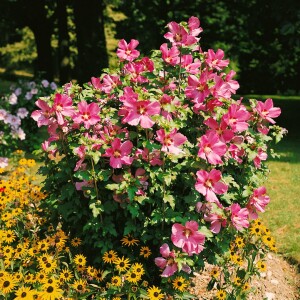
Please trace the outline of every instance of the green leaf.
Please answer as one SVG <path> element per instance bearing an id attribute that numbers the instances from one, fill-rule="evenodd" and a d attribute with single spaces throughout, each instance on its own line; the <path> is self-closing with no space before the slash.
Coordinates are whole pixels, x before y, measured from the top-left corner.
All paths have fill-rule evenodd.
<path id="1" fill-rule="evenodd" d="M 165 194 L 167 195 L 164 195 L 163 199 L 164 203 L 169 203 L 169 204 L 173 210 L 175 207 L 175 199 L 172 195 L 168 194 Z"/>

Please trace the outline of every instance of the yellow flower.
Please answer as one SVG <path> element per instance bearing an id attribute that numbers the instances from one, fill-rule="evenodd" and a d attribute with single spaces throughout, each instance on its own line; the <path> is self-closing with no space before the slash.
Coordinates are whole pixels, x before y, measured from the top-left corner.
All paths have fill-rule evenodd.
<path id="1" fill-rule="evenodd" d="M 129 247 L 131 246 L 138 245 L 139 241 L 139 240 L 134 238 L 134 237 L 129 234 L 126 236 L 125 236 L 121 239 L 122 245 L 129 246 Z"/>
<path id="2" fill-rule="evenodd" d="M 45 263 L 39 265 L 42 270 L 47 274 L 52 272 L 55 268 L 56 270 L 57 264 L 55 260 L 51 261 L 50 260 Z"/>
<path id="3" fill-rule="evenodd" d="M 238 248 L 243 248 L 245 246 L 243 238 L 239 237 L 236 237 L 235 241 L 235 245 L 236 244 Z"/>
<path id="4" fill-rule="evenodd" d="M 124 258 L 124 256 L 121 258 L 117 258 L 113 263 L 115 264 L 116 268 L 119 272 L 123 272 L 128 270 L 130 266 L 129 260 L 128 258 Z"/>
<path id="5" fill-rule="evenodd" d="M 3 237 L 3 241 L 9 244 L 13 242 L 16 238 L 16 236 L 14 232 L 15 231 L 9 230 L 8 229 L 5 233 L 5 235 Z"/>
<path id="6" fill-rule="evenodd" d="M 161 289 L 158 288 L 154 286 L 151 287 L 147 289 L 147 294 L 150 300 L 159 300 L 164 298 L 164 294 L 161 293 Z"/>
<path id="7" fill-rule="evenodd" d="M 82 242 L 80 238 L 76 237 L 71 240 L 71 245 L 74 247 L 79 247 L 77 246 L 81 245 Z"/>
<path id="8" fill-rule="evenodd" d="M 112 263 L 118 258 L 117 254 L 114 250 L 110 250 L 107 252 L 105 252 L 102 259 L 103 259 L 104 263 Z"/>
<path id="9" fill-rule="evenodd" d="M 140 252 L 140 256 L 143 256 L 144 258 L 148 258 L 152 253 L 149 247 L 145 246 L 143 246 L 142 248 L 141 246 Z"/>
<path id="10" fill-rule="evenodd" d="M 34 298 L 35 292 L 29 287 L 27 287 L 23 286 L 19 288 L 15 293 L 16 298 L 13 299 L 15 300 L 34 300 Z"/>
<path id="11" fill-rule="evenodd" d="M 59 278 L 66 282 L 70 281 L 73 277 L 73 275 L 70 270 L 66 269 L 62 270 L 59 276 Z"/>
<path id="12" fill-rule="evenodd" d="M 263 235 L 262 238 L 263 243 L 269 247 L 275 243 L 275 240 L 272 236 L 268 235 Z"/>
<path id="13" fill-rule="evenodd" d="M 139 281 L 141 280 L 141 275 L 136 273 L 137 272 L 131 271 L 127 273 L 125 278 L 126 278 L 127 281 L 132 283 L 135 284 Z"/>
<path id="14" fill-rule="evenodd" d="M 74 263 L 77 265 L 81 265 L 85 266 L 86 262 L 86 258 L 85 256 L 81 254 L 77 254 L 74 259 Z"/>
<path id="15" fill-rule="evenodd" d="M 60 299 L 63 295 L 63 290 L 59 289 L 56 284 L 46 284 L 42 286 L 44 287 L 43 288 L 42 292 L 39 293 L 39 296 L 41 300 L 51 300 Z"/>
<path id="16" fill-rule="evenodd" d="M 217 279 L 220 275 L 219 269 L 216 267 L 215 267 L 211 270 L 210 275 Z"/>
<path id="17" fill-rule="evenodd" d="M 49 249 L 50 245 L 46 240 L 42 240 L 38 242 L 37 246 L 40 251 L 47 251 Z"/>
<path id="18" fill-rule="evenodd" d="M 174 289 L 178 290 L 182 292 L 186 290 L 188 285 L 185 279 L 186 278 L 184 278 L 180 276 L 176 277 L 173 281 L 172 284 L 174 288 Z"/>
<path id="19" fill-rule="evenodd" d="M 250 289 L 250 285 L 247 281 L 243 286 L 242 288 L 244 291 L 248 291 Z"/>
<path id="20" fill-rule="evenodd" d="M 258 261 L 256 265 L 257 267 L 261 272 L 265 272 L 267 268 L 266 263 L 262 261 Z"/>
<path id="21" fill-rule="evenodd" d="M 92 266 L 88 266 L 87 270 L 87 274 L 92 277 L 95 277 L 96 273 L 97 275 L 97 270 L 93 267 Z"/>
<path id="22" fill-rule="evenodd" d="M 235 277 L 234 280 L 234 284 L 238 286 L 242 285 L 241 284 L 241 278 L 239 277 Z"/>
<path id="23" fill-rule="evenodd" d="M 117 287 L 121 286 L 122 282 L 121 277 L 119 276 L 113 276 L 111 279 L 111 283 L 112 285 Z"/>
<path id="24" fill-rule="evenodd" d="M 72 285 L 75 290 L 80 293 L 83 293 L 87 291 L 86 287 L 87 283 L 85 280 L 79 279 L 80 280 L 76 280 L 73 284 L 74 285 Z"/>
<path id="25" fill-rule="evenodd" d="M 251 226 L 250 229 L 251 234 L 258 236 L 261 236 L 262 234 L 262 227 L 258 225 L 253 225 L 255 226 Z"/>
<path id="26" fill-rule="evenodd" d="M 14 252 L 14 248 L 10 246 L 4 246 L 2 250 L 4 257 L 9 258 L 11 258 L 13 256 Z"/>
<path id="27" fill-rule="evenodd" d="M 218 290 L 216 296 L 217 299 L 220 300 L 225 300 L 226 298 L 226 292 L 223 290 Z"/>
<path id="28" fill-rule="evenodd" d="M 12 274 L 6 274 L 5 276 L 1 278 L 0 283 L 0 290 L 3 294 L 7 294 L 11 292 L 13 290 L 17 283 L 17 281 Z"/>
<path id="29" fill-rule="evenodd" d="M 99 282 L 103 281 L 103 271 L 99 270 L 97 270 L 97 272 L 95 276 L 96 281 Z"/>
<path id="30" fill-rule="evenodd" d="M 140 263 L 134 263 L 132 266 L 132 270 L 137 274 L 142 276 L 145 272 L 143 265 Z"/>

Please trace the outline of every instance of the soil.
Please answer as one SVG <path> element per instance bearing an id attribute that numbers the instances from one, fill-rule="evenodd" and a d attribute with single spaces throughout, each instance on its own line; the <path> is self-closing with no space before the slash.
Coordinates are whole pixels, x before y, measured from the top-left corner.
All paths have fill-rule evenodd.
<path id="1" fill-rule="evenodd" d="M 257 289 L 247 297 L 250 300 L 300 300 L 300 275 L 298 272 L 297 267 L 288 263 L 284 258 L 277 254 L 269 253 L 266 261 L 268 267 L 266 273 L 261 273 L 261 277 L 252 279 L 251 286 Z M 209 272 L 212 266 L 207 266 L 205 271 L 201 273 L 195 273 L 194 284 L 196 286 L 190 289 L 192 293 L 202 300 L 212 300 L 217 290 L 214 290 L 207 292 L 206 287 L 210 279 Z"/>

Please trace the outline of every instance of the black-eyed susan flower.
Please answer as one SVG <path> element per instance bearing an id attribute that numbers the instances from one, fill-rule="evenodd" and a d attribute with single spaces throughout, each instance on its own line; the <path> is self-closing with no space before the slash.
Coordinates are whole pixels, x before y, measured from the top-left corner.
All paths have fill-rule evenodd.
<path id="1" fill-rule="evenodd" d="M 81 254 L 77 254 L 74 258 L 74 263 L 77 265 L 81 265 L 85 266 L 86 262 L 86 258 L 85 256 Z"/>
<path id="2" fill-rule="evenodd" d="M 59 288 L 56 284 L 45 284 L 42 286 L 42 290 L 39 294 L 39 298 L 42 300 L 53 300 L 62 298 L 63 294 L 63 290 Z"/>
<path id="3" fill-rule="evenodd" d="M 123 272 L 128 270 L 130 266 L 130 263 L 129 258 L 125 258 L 124 256 L 121 258 L 117 258 L 113 263 L 115 264 L 116 268 L 119 272 Z"/>
<path id="4" fill-rule="evenodd" d="M 188 286 L 188 285 L 184 277 L 180 276 L 177 276 L 172 282 L 172 284 L 175 290 L 178 290 L 182 292 L 186 290 Z"/>
<path id="5" fill-rule="evenodd" d="M 99 282 L 103 281 L 103 276 L 104 272 L 103 271 L 98 269 L 96 275 L 95 274 L 95 279 L 98 283 Z"/>
<path id="6" fill-rule="evenodd" d="M 51 273 L 52 271 L 56 269 L 57 265 L 57 262 L 54 260 L 50 261 L 48 261 L 45 263 L 39 265 L 39 266 L 42 270 L 44 272 L 47 274 Z"/>
<path id="7" fill-rule="evenodd" d="M 74 247 L 79 247 L 77 246 L 81 245 L 82 241 L 80 238 L 76 237 L 71 240 L 71 245 Z"/>
<path id="8" fill-rule="evenodd" d="M 13 274 L 6 274 L 5 276 L 1 278 L 0 283 L 0 290 L 3 294 L 7 294 L 13 291 L 13 290 L 18 282 L 14 277 Z"/>
<path id="9" fill-rule="evenodd" d="M 9 258 L 11 258 L 13 256 L 14 252 L 14 248 L 11 246 L 4 246 L 2 250 L 4 257 Z"/>
<path id="10" fill-rule="evenodd" d="M 252 235 L 259 236 L 263 235 L 262 234 L 262 227 L 258 225 L 254 225 L 250 227 L 250 231 Z"/>
<path id="11" fill-rule="evenodd" d="M 59 275 L 59 278 L 66 282 L 69 282 L 73 277 L 73 276 L 72 272 L 68 269 L 65 269 L 61 271 Z"/>
<path id="12" fill-rule="evenodd" d="M 147 294 L 150 300 L 159 300 L 164 298 L 164 295 L 158 287 L 154 286 L 151 287 L 147 289 Z"/>
<path id="13" fill-rule="evenodd" d="M 42 240 L 38 242 L 37 246 L 39 250 L 39 251 L 44 252 L 48 250 L 50 246 L 50 245 L 46 240 Z"/>
<path id="14" fill-rule="evenodd" d="M 14 232 L 14 231 L 9 229 L 9 230 L 6 231 L 4 236 L 2 238 L 5 243 L 9 244 L 13 242 L 16 238 L 16 236 Z"/>
<path id="15" fill-rule="evenodd" d="M 103 259 L 104 263 L 113 263 L 118 257 L 117 253 L 113 250 L 109 250 L 108 252 L 105 252 L 102 259 Z"/>
<path id="16" fill-rule="evenodd" d="M 97 269 L 95 267 L 89 266 L 87 268 L 87 274 L 92 277 L 95 277 L 97 273 Z"/>
<path id="17" fill-rule="evenodd" d="M 219 300 L 225 300 L 226 299 L 226 295 L 227 295 L 225 291 L 223 290 L 218 290 L 216 294 L 216 298 Z"/>
<path id="18" fill-rule="evenodd" d="M 133 237 L 133 236 L 129 234 L 125 236 L 121 239 L 122 245 L 130 247 L 136 245 L 138 245 L 139 244 L 139 240 Z"/>
<path id="19" fill-rule="evenodd" d="M 24 277 L 24 279 L 23 279 L 25 283 L 35 283 L 36 281 L 35 275 L 31 273 L 27 273 Z"/>
<path id="20" fill-rule="evenodd" d="M 268 235 L 263 235 L 262 238 L 263 243 L 267 246 L 269 247 L 271 245 L 275 243 L 275 240 L 272 236 Z"/>
<path id="21" fill-rule="evenodd" d="M 242 288 L 244 291 L 248 291 L 250 289 L 250 285 L 247 281 L 243 286 Z"/>
<path id="22" fill-rule="evenodd" d="M 130 271 L 126 273 L 125 278 L 128 282 L 135 284 L 139 282 L 141 279 L 141 275 L 140 275 L 133 271 Z"/>
<path id="23" fill-rule="evenodd" d="M 218 268 L 216 267 L 215 267 L 210 271 L 210 275 L 215 278 L 217 279 L 220 275 L 220 272 Z"/>
<path id="24" fill-rule="evenodd" d="M 240 286 L 242 283 L 241 278 L 237 276 L 237 277 L 234 278 L 234 283 L 236 286 Z"/>
<path id="25" fill-rule="evenodd" d="M 15 296 L 14 300 L 34 300 L 35 291 L 30 288 L 31 287 L 21 286 L 23 287 L 19 287 L 17 291 L 15 292 Z"/>
<path id="26" fill-rule="evenodd" d="M 236 237 L 235 241 L 235 245 L 240 249 L 244 247 L 245 246 L 243 238 L 239 237 Z"/>
<path id="27" fill-rule="evenodd" d="M 137 274 L 141 276 L 146 273 L 145 272 L 143 265 L 140 263 L 134 263 L 132 266 L 132 270 Z"/>
<path id="28" fill-rule="evenodd" d="M 256 263 L 256 267 L 261 271 L 259 272 L 265 272 L 267 268 L 267 266 L 265 262 L 263 261 L 259 261 Z"/>
<path id="29" fill-rule="evenodd" d="M 117 287 L 121 286 L 122 282 L 122 280 L 120 276 L 113 276 L 111 279 L 111 284 L 116 287 Z"/>
<path id="30" fill-rule="evenodd" d="M 13 274 L 13 275 L 17 282 L 20 282 L 23 278 L 23 274 L 21 272 L 17 272 Z"/>
<path id="31" fill-rule="evenodd" d="M 79 293 L 83 293 L 87 291 L 87 282 L 85 280 L 81 279 L 75 281 L 74 282 L 72 286 L 75 291 Z"/>
<path id="32" fill-rule="evenodd" d="M 41 271 L 39 273 L 38 271 L 35 275 L 36 281 L 40 283 L 43 283 L 47 277 L 47 274 L 45 272 Z"/>
<path id="33" fill-rule="evenodd" d="M 152 253 L 149 247 L 145 246 L 143 246 L 142 248 L 141 246 L 140 252 L 140 256 L 143 256 L 144 258 L 148 258 Z"/>

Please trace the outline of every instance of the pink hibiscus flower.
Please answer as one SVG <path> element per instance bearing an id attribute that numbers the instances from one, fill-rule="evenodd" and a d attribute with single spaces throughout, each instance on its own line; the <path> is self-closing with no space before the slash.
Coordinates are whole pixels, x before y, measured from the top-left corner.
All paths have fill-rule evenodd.
<path id="1" fill-rule="evenodd" d="M 126 96 L 124 92 L 124 96 L 119 98 L 124 104 L 118 114 L 125 115 L 121 122 L 126 123 L 131 125 L 136 126 L 140 124 L 142 128 L 151 128 L 155 122 L 151 118 L 151 116 L 156 115 L 160 113 L 160 103 L 156 101 L 151 102 L 150 100 L 143 100 L 137 101 L 137 94 L 132 91 L 128 90 Z M 133 97 L 129 95 L 133 93 Z"/>
<path id="2" fill-rule="evenodd" d="M 199 73 L 199 69 L 201 65 L 201 63 L 199 59 L 193 61 L 193 56 L 189 54 L 190 55 L 183 55 L 181 59 L 181 67 L 185 69 L 187 73 L 194 74 L 194 75 Z"/>
<path id="3" fill-rule="evenodd" d="M 223 156 L 226 152 L 227 151 L 226 144 L 221 141 L 217 133 L 213 131 L 211 131 L 204 135 L 200 138 L 200 142 L 198 145 L 199 149 L 198 154 L 199 157 L 206 160 L 210 163 L 215 165 L 218 164 L 222 164 L 222 161 L 221 156 Z"/>
<path id="4" fill-rule="evenodd" d="M 164 269 L 164 270 L 161 276 L 164 277 L 169 277 L 173 275 L 178 269 L 178 265 L 176 261 L 175 262 L 176 256 L 176 254 L 174 250 L 170 251 L 168 244 L 164 243 L 160 248 L 160 254 L 163 256 L 155 258 L 155 263 L 159 268 Z M 184 264 L 182 267 L 182 270 L 190 274 L 191 270 L 188 266 Z"/>
<path id="5" fill-rule="evenodd" d="M 281 113 L 281 109 L 278 107 L 273 107 L 273 100 L 269 98 L 264 102 L 258 101 L 257 103 L 256 110 L 260 117 L 264 120 L 266 120 L 272 124 L 273 124 L 277 123 L 272 119 L 278 117 Z"/>
<path id="6" fill-rule="evenodd" d="M 231 140 L 234 136 L 234 134 L 232 130 L 227 128 L 229 127 L 227 125 L 222 119 L 220 123 L 220 125 L 215 119 L 211 118 L 208 118 L 208 119 L 204 121 L 204 124 L 211 128 L 211 129 L 217 133 L 219 137 L 222 142 L 227 143 L 231 141 Z"/>
<path id="7" fill-rule="evenodd" d="M 174 66 L 174 65 L 178 64 L 179 60 L 179 58 L 180 52 L 176 46 L 174 46 L 170 49 L 168 49 L 168 47 L 166 43 L 163 43 L 160 48 L 162 55 L 163 60 L 167 63 Z"/>
<path id="8" fill-rule="evenodd" d="M 39 99 L 35 102 L 35 105 L 39 107 L 42 110 L 36 110 L 32 112 L 31 116 L 37 123 L 38 127 L 40 127 L 44 125 L 46 126 L 50 124 L 50 119 L 51 115 L 50 110 L 51 110 L 50 106 L 43 100 Z"/>
<path id="9" fill-rule="evenodd" d="M 226 193 L 228 189 L 228 187 L 225 183 L 221 182 L 222 175 L 221 171 L 214 169 L 213 168 L 210 172 L 204 171 L 206 170 L 201 170 L 197 171 L 196 175 L 197 177 L 197 181 L 195 185 L 196 190 L 200 193 L 205 196 L 205 199 L 209 202 L 214 202 L 218 204 L 219 204 L 219 201 L 216 195 L 216 194 L 220 195 Z"/>
<path id="10" fill-rule="evenodd" d="M 57 121 L 59 125 L 63 125 L 65 121 L 64 118 L 64 116 L 72 117 L 74 114 L 74 109 L 72 105 L 72 98 L 69 96 L 64 94 L 60 94 L 58 92 L 55 96 L 53 105 L 51 109 L 50 113 L 55 113 L 57 118 Z"/>
<path id="11" fill-rule="evenodd" d="M 266 188 L 263 186 L 254 190 L 252 195 L 251 196 L 247 205 L 247 207 L 250 213 L 251 218 L 253 219 L 257 219 L 258 217 L 257 211 L 258 212 L 265 212 L 265 207 L 269 204 L 270 200 L 270 198 L 267 194 L 266 196 Z"/>
<path id="12" fill-rule="evenodd" d="M 228 83 L 230 88 L 229 88 L 231 93 L 235 94 L 237 89 L 239 88 L 239 84 L 236 80 L 232 80 L 232 78 L 236 73 L 235 71 L 231 70 L 225 77 L 225 81 Z"/>
<path id="13" fill-rule="evenodd" d="M 94 125 L 100 121 L 100 119 L 99 114 L 100 110 L 99 106 L 95 103 L 91 103 L 89 104 L 88 105 L 86 101 L 81 101 L 78 105 L 78 111 L 73 118 L 73 121 L 78 124 L 83 123 L 85 128 L 89 130 L 90 126 Z"/>
<path id="14" fill-rule="evenodd" d="M 188 21 L 189 34 L 195 37 L 197 37 L 203 30 L 200 26 L 200 21 L 197 17 L 191 16 Z M 196 38 L 197 42 L 199 39 L 200 38 Z"/>
<path id="15" fill-rule="evenodd" d="M 103 156 L 108 157 L 110 157 L 110 166 L 113 168 L 122 168 L 122 165 L 131 165 L 131 164 L 133 160 L 129 155 L 131 152 L 133 145 L 131 141 L 125 141 L 123 144 L 119 138 L 115 138 L 111 144 L 111 148 L 108 148 Z"/>
<path id="16" fill-rule="evenodd" d="M 120 40 L 118 44 L 117 55 L 120 59 L 122 61 L 126 60 L 128 61 L 132 61 L 138 57 L 139 57 L 140 53 L 139 51 L 135 49 L 137 47 L 139 43 L 137 40 L 133 39 L 132 38 L 129 44 L 127 44 L 127 42 L 123 39 L 121 40 Z"/>
<path id="17" fill-rule="evenodd" d="M 216 213 L 210 213 L 204 215 L 204 220 L 211 223 L 210 229 L 213 233 L 217 234 L 220 232 L 221 228 L 222 227 L 226 227 L 227 222 L 225 217 L 221 215 Z"/>
<path id="18" fill-rule="evenodd" d="M 182 134 L 177 132 L 177 130 L 175 127 L 170 133 L 166 133 L 164 129 L 159 129 L 161 130 L 156 131 L 157 136 L 156 140 L 157 140 L 163 145 L 161 151 L 170 153 L 177 154 L 183 153 L 183 150 L 178 147 L 187 141 L 187 137 L 186 137 Z"/>
<path id="19" fill-rule="evenodd" d="M 250 119 L 251 115 L 246 109 L 243 105 L 232 104 L 229 108 L 228 111 L 222 118 L 228 126 L 230 126 L 233 131 L 236 132 L 240 132 L 244 131 L 248 129 L 249 125 L 247 122 Z"/>
<path id="20" fill-rule="evenodd" d="M 218 49 L 216 53 L 211 49 L 209 49 L 207 53 L 207 57 L 205 61 L 209 67 L 214 69 L 219 70 L 219 71 L 228 66 L 229 62 L 229 60 L 223 60 L 224 56 L 224 51 L 220 49 Z"/>
<path id="21" fill-rule="evenodd" d="M 197 40 L 194 35 L 189 35 L 185 28 L 179 24 L 173 21 L 167 24 L 170 31 L 163 36 L 170 41 L 173 45 L 180 46 L 187 45 L 191 45 L 197 42 Z M 194 26 L 192 25 L 191 25 L 192 27 Z"/>
<path id="22" fill-rule="evenodd" d="M 185 95 L 189 98 L 193 99 L 194 104 L 195 103 L 202 103 L 205 99 L 210 94 L 210 90 L 207 83 L 209 79 L 209 73 L 207 72 L 202 72 L 199 79 L 194 75 L 190 75 L 188 78 L 188 85 L 185 90 Z"/>
<path id="23" fill-rule="evenodd" d="M 266 160 L 268 156 L 266 152 L 261 148 L 258 148 L 257 156 L 253 159 L 253 162 L 256 168 L 260 168 L 261 164 L 261 160 L 262 161 Z"/>
<path id="24" fill-rule="evenodd" d="M 231 221 L 233 226 L 239 231 L 240 231 L 244 228 L 248 228 L 249 227 L 249 223 L 248 219 L 249 213 L 246 207 L 241 209 L 240 205 L 236 203 L 234 203 L 226 210 L 229 210 L 231 213 Z"/>
<path id="25" fill-rule="evenodd" d="M 203 245 L 205 241 L 205 235 L 198 231 L 198 223 L 195 221 L 187 221 L 184 226 L 178 223 L 175 223 L 172 227 L 172 232 L 171 239 L 173 243 L 176 247 L 180 248 L 190 256 L 194 254 L 198 254 L 204 249 Z"/>

